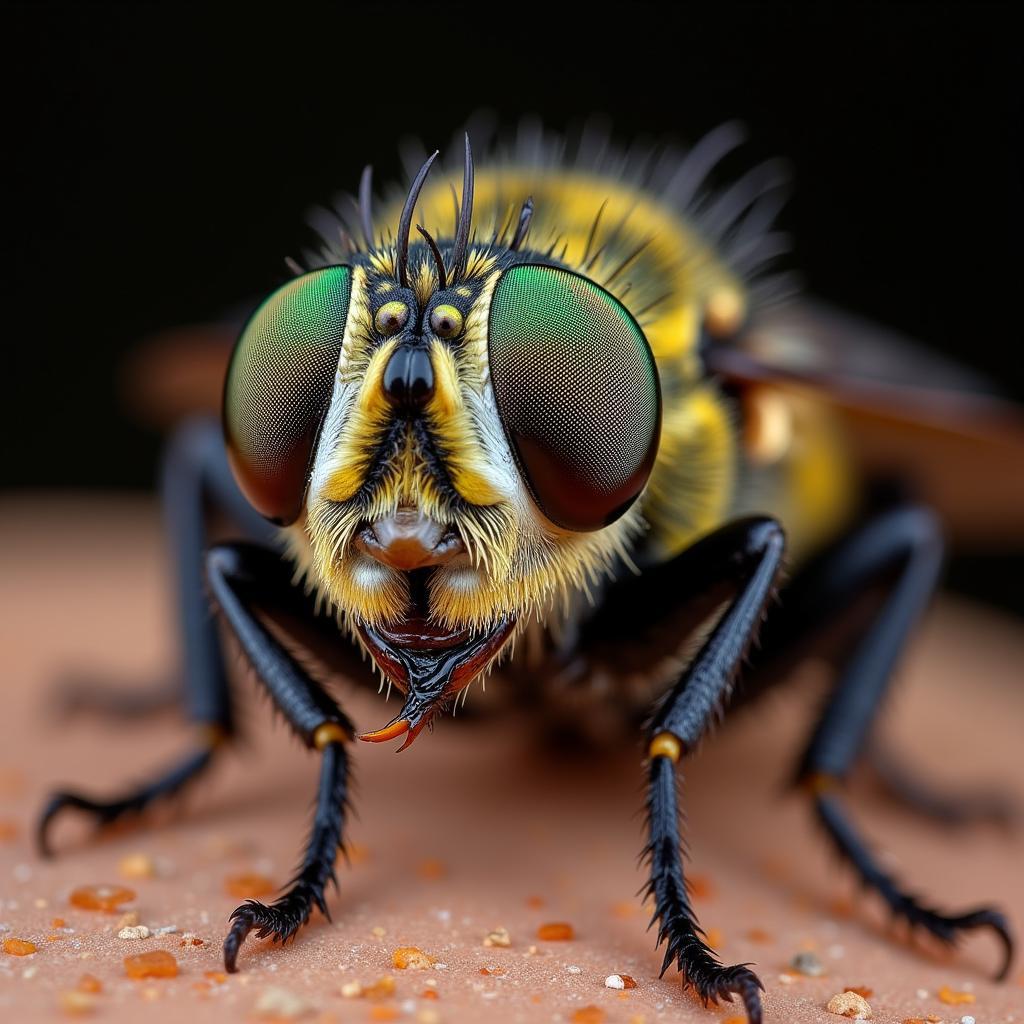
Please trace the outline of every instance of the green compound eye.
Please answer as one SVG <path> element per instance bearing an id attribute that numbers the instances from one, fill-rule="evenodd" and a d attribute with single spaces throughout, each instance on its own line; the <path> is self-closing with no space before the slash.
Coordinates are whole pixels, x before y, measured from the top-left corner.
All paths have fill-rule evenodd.
<path id="1" fill-rule="evenodd" d="M 597 530 L 615 521 L 633 504 L 646 483 L 656 456 L 660 433 L 661 397 L 655 360 L 642 330 L 625 307 L 606 290 L 577 273 L 542 265 L 519 265 L 508 270 L 498 282 L 491 302 L 489 326 L 490 373 L 499 414 L 525 481 L 538 508 L 554 524 L 578 532 Z"/>
<path id="2" fill-rule="evenodd" d="M 301 511 L 313 449 L 333 388 L 348 312 L 351 287 L 351 268 L 340 266 L 314 270 L 286 284 L 270 295 L 255 311 L 241 333 L 230 362 L 225 385 L 223 417 L 229 460 L 241 489 L 254 508 L 271 521 L 283 525 L 296 521 Z"/>

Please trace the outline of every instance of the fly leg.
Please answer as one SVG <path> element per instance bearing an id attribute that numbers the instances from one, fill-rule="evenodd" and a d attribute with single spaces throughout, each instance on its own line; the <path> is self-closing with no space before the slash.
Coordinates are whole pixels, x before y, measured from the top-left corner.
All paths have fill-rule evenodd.
<path id="1" fill-rule="evenodd" d="M 883 870 L 849 819 L 840 794 L 841 784 L 861 751 L 889 685 L 892 671 L 910 632 L 923 613 L 936 586 L 944 552 L 938 525 L 929 510 L 903 504 L 876 514 L 808 566 L 784 592 L 779 612 L 767 621 L 753 667 L 771 676 L 797 660 L 833 625 L 858 608 L 866 597 L 874 597 L 866 624 L 860 622 L 852 641 L 844 644 L 842 654 L 826 651 L 837 672 L 832 689 L 800 763 L 798 777 L 812 801 L 816 817 L 843 858 L 853 865 L 865 885 L 878 891 L 895 915 L 952 945 L 963 931 L 989 927 L 999 938 L 1006 952 L 997 978 L 1005 978 L 1014 948 L 1006 919 L 999 911 L 985 907 L 950 915 L 921 903 Z"/>
<path id="2" fill-rule="evenodd" d="M 224 945 L 225 970 L 236 972 L 238 951 L 249 932 L 255 929 L 258 937 L 273 936 L 275 941 L 288 941 L 308 919 L 315 905 L 329 918 L 324 894 L 329 880 L 337 884 L 333 868 L 342 837 L 349 786 L 349 763 L 344 744 L 353 737 L 353 726 L 338 706 L 272 635 L 254 612 L 257 607 L 294 604 L 290 570 L 275 552 L 250 545 L 230 544 L 214 546 L 206 557 L 207 573 L 214 603 L 255 674 L 294 733 L 308 747 L 321 753 L 321 773 L 313 826 L 300 867 L 285 893 L 269 906 L 252 899 L 235 909 Z"/>
<path id="3" fill-rule="evenodd" d="M 239 525 L 248 536 L 270 537 L 268 525 L 250 509 L 238 490 L 227 463 L 220 427 L 214 420 L 197 420 L 182 427 L 173 437 L 165 455 L 161 487 L 165 519 L 176 569 L 179 618 L 184 647 L 184 690 L 176 698 L 184 701 L 189 719 L 196 724 L 198 734 L 192 750 L 159 776 L 112 799 L 97 800 L 72 790 L 59 791 L 50 798 L 38 823 L 38 845 L 43 855 L 50 855 L 49 829 L 55 818 L 67 808 L 90 815 L 100 827 L 143 810 L 155 800 L 176 794 L 209 766 L 219 745 L 233 733 L 234 726 L 229 688 L 220 640 L 208 605 L 203 576 L 203 558 L 211 512 L 221 512 Z M 78 690 L 76 701 L 90 706 L 103 705 L 123 714 L 127 709 L 116 693 L 91 686 Z"/>
<path id="4" fill-rule="evenodd" d="M 762 1017 L 760 992 L 764 987 L 747 965 L 724 966 L 705 942 L 685 887 L 679 820 L 677 765 L 683 755 L 690 752 L 728 698 L 737 670 L 755 635 L 770 599 L 784 552 L 784 534 L 774 519 L 750 518 L 730 524 L 705 537 L 669 564 L 684 588 L 730 601 L 707 640 L 658 709 L 648 729 L 649 773 L 647 803 L 648 840 L 643 853 L 650 872 L 645 892 L 654 902 L 653 924 L 658 923 L 658 943 L 666 946 L 662 975 L 675 962 L 687 986 L 693 986 L 705 1004 L 739 996 L 743 1001 L 750 1024 L 760 1024 Z"/>

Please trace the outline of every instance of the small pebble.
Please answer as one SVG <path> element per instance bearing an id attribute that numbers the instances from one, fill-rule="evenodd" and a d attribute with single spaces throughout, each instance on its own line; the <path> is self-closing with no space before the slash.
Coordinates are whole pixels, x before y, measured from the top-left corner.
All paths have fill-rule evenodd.
<path id="1" fill-rule="evenodd" d="M 624 990 L 626 986 L 621 976 L 617 974 L 607 976 L 604 983 L 606 988 L 617 990 Z"/>
<path id="2" fill-rule="evenodd" d="M 178 974 L 177 962 L 173 955 L 164 950 L 156 950 L 137 955 L 124 958 L 125 971 L 128 976 L 135 979 L 174 977 Z"/>
<path id="3" fill-rule="evenodd" d="M 582 973 L 582 969 L 576 965 L 569 965 L 566 969 L 569 974 L 575 975 L 579 975 Z"/>
<path id="4" fill-rule="evenodd" d="M 277 987 L 273 987 L 264 990 L 260 995 L 254 1007 L 254 1013 L 259 1017 L 277 1020 L 295 1020 L 307 1015 L 312 1011 L 312 1006 L 301 997 L 285 989 Z"/>
<path id="5" fill-rule="evenodd" d="M 153 860 L 147 854 L 136 853 L 124 857 L 119 861 L 118 870 L 122 877 L 129 880 L 148 879 L 155 877 L 156 873 L 156 866 Z"/>
<path id="6" fill-rule="evenodd" d="M 392 955 L 392 962 L 394 967 L 404 970 L 424 970 L 434 966 L 437 962 L 435 958 L 414 946 L 396 948 Z"/>
<path id="7" fill-rule="evenodd" d="M 863 997 L 853 991 L 846 991 L 835 995 L 829 1000 L 826 1008 L 830 1013 L 854 1019 L 861 1020 L 869 1019 L 872 1015 L 871 1007 Z"/>
<path id="8" fill-rule="evenodd" d="M 69 901 L 72 905 L 82 909 L 97 910 L 109 913 L 117 913 L 121 905 L 135 899 L 136 895 L 134 891 L 125 887 L 101 884 L 82 886 L 70 892 Z"/>
<path id="9" fill-rule="evenodd" d="M 5 953 L 14 956 L 24 956 L 33 954 L 37 952 L 37 947 L 34 943 L 30 941 L 12 937 L 4 940 L 2 948 Z"/>
<path id="10" fill-rule="evenodd" d="M 97 1005 L 96 995 L 76 989 L 76 990 L 61 991 L 58 995 L 58 1004 L 61 1010 L 70 1016 L 85 1016 L 93 1013 Z"/>
<path id="11" fill-rule="evenodd" d="M 502 927 L 498 927 L 490 931 L 483 940 L 484 947 L 500 947 L 505 948 L 511 946 L 511 939 L 510 934 L 506 928 Z"/>
<path id="12" fill-rule="evenodd" d="M 948 986 L 944 985 L 938 991 L 937 995 L 940 1001 L 948 1005 L 967 1004 L 971 1004 L 975 1002 L 976 998 L 974 994 L 966 990 L 962 991 L 953 990 Z"/>
<path id="13" fill-rule="evenodd" d="M 143 924 L 136 926 L 123 927 L 118 933 L 118 938 L 126 940 L 136 940 L 149 938 L 151 933 L 149 928 Z"/>
<path id="14" fill-rule="evenodd" d="M 820 960 L 814 953 L 805 951 L 796 954 L 791 960 L 790 965 L 795 971 L 806 976 L 815 977 L 822 975 L 824 972 L 824 966 Z"/>
<path id="15" fill-rule="evenodd" d="M 960 1018 L 960 1024 L 976 1024 L 975 1017 L 970 1015 L 965 1015 Z"/>

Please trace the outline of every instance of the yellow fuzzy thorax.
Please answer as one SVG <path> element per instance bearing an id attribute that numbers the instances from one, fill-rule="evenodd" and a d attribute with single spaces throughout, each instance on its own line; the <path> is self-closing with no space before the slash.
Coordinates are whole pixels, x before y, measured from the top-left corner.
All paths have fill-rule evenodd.
<path id="1" fill-rule="evenodd" d="M 446 625 L 484 628 L 504 615 L 544 622 L 610 574 L 632 571 L 632 552 L 642 536 L 646 560 L 670 557 L 735 514 L 746 498 L 740 485 L 742 446 L 737 412 L 704 373 L 699 351 L 702 327 L 719 324 L 728 332 L 744 318 L 750 300 L 744 283 L 694 223 L 655 192 L 615 175 L 552 165 L 507 164 L 481 167 L 476 171 L 473 232 L 460 294 L 472 303 L 457 345 L 426 338 L 436 387 L 422 417 L 430 444 L 410 425 L 398 431 L 380 382 L 394 344 L 374 336 L 373 311 L 397 286 L 395 230 L 403 203 L 396 201 L 375 210 L 373 245 L 366 250 L 322 250 L 325 262 L 354 264 L 350 308 L 336 381 L 337 419 L 325 425 L 305 514 L 290 540 L 310 583 L 336 608 L 371 624 L 400 617 L 410 598 L 406 576 L 360 554 L 353 541 L 362 523 L 410 505 L 457 532 L 468 550 L 465 564 L 438 567 L 429 582 L 431 615 Z M 640 323 L 656 360 L 663 397 L 660 447 L 646 490 L 626 515 L 608 527 L 584 534 L 552 526 L 533 506 L 512 459 L 489 393 L 488 321 L 492 294 L 508 260 L 506 246 L 525 198 L 535 207 L 523 255 L 581 273 L 613 294 Z M 452 245 L 453 193 L 461 190 L 461 173 L 448 176 L 438 167 L 420 194 L 413 221 L 433 233 L 442 249 Z M 422 244 L 408 266 L 409 288 L 423 310 L 439 287 L 438 276 Z M 799 489 L 806 499 L 806 479 L 822 480 L 822 474 L 791 459 L 774 476 L 802 482 L 779 488 L 768 511 L 782 509 Z M 830 484 L 808 513 L 831 508 L 838 490 Z M 438 459 L 447 483 L 439 481 Z"/>

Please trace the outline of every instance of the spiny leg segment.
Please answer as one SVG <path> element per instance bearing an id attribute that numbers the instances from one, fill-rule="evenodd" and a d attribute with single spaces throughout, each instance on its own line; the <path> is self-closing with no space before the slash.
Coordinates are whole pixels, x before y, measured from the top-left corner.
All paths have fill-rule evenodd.
<path id="1" fill-rule="evenodd" d="M 203 560 L 211 514 L 224 514 L 248 536 L 263 538 L 271 536 L 268 525 L 252 511 L 236 486 L 227 461 L 220 426 L 213 419 L 197 419 L 181 426 L 165 450 L 161 483 L 162 504 L 176 572 L 179 618 L 184 654 L 184 699 L 188 716 L 198 727 L 195 748 L 156 778 L 108 800 L 97 800 L 72 790 L 56 792 L 45 806 L 37 828 L 37 843 L 44 856 L 53 853 L 48 834 L 53 821 L 67 808 L 85 813 L 101 827 L 143 811 L 155 801 L 175 796 L 207 770 L 219 748 L 234 732 L 234 715 L 221 644 L 205 592 Z M 110 708 L 110 692 L 78 693 L 79 703 L 103 705 L 116 713 L 125 709 L 117 700 Z"/>
<path id="2" fill-rule="evenodd" d="M 925 905 L 883 870 L 850 820 L 840 795 L 841 785 L 861 753 L 888 690 L 897 661 L 911 631 L 924 612 L 938 582 L 943 552 L 941 533 L 933 514 L 924 507 L 901 504 L 878 510 L 802 571 L 786 591 L 779 611 L 767 621 L 753 667 L 774 676 L 808 653 L 826 630 L 854 612 L 865 597 L 876 595 L 871 615 L 844 650 L 824 648 L 836 671 L 835 682 L 803 755 L 797 775 L 813 803 L 816 818 L 841 856 L 853 866 L 863 883 L 881 895 L 894 916 L 952 946 L 964 931 L 988 927 L 996 934 L 1004 948 L 1004 959 L 996 977 L 1006 977 L 1014 948 L 1007 921 L 1001 912 L 985 907 L 953 915 Z"/>
<path id="3" fill-rule="evenodd" d="M 682 585 L 714 592 L 726 588 L 733 596 L 706 642 L 663 702 L 649 728 L 649 770 L 647 808 L 648 841 L 643 852 L 650 872 L 645 892 L 654 902 L 653 924 L 658 923 L 658 943 L 666 945 L 662 974 L 675 962 L 687 985 L 692 986 L 705 1004 L 740 996 L 751 1024 L 761 1024 L 761 982 L 746 964 L 725 967 L 706 943 L 685 889 L 680 833 L 676 765 L 683 753 L 692 749 L 728 697 L 735 675 L 769 603 L 784 551 L 784 536 L 777 522 L 767 518 L 750 518 L 730 524 L 705 537 L 673 561 Z"/>
<path id="4" fill-rule="evenodd" d="M 255 613 L 257 608 L 294 606 L 301 595 L 292 584 L 289 568 L 275 552 L 247 544 L 222 544 L 211 549 L 206 560 L 211 597 L 260 682 L 297 737 L 309 748 L 321 752 L 321 774 L 314 822 L 301 865 L 285 894 L 269 906 L 251 899 L 235 910 L 224 946 L 225 970 L 235 973 L 240 946 L 252 929 L 261 937 L 273 936 L 274 940 L 287 941 L 306 922 L 315 906 L 327 915 L 325 892 L 328 880 L 336 882 L 333 867 L 342 838 L 349 788 L 349 760 L 343 745 L 355 735 L 351 722 L 335 702 L 272 635 Z"/>

